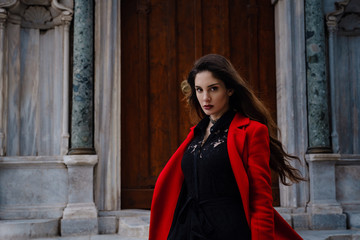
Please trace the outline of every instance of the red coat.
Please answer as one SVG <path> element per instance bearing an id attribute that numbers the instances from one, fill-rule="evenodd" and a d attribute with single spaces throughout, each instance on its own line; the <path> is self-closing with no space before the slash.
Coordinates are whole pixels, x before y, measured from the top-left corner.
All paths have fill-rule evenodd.
<path id="1" fill-rule="evenodd" d="M 258 122 L 246 118 L 239 114 L 236 114 L 229 128 L 227 145 L 230 161 L 241 196 L 246 217 L 251 230 L 252 240 L 268 240 L 272 239 L 281 240 L 285 240 L 289 239 L 294 240 L 302 239 L 287 223 L 277 212 L 272 206 L 271 177 L 269 163 L 270 155 L 268 130 L 266 126 Z M 194 126 L 186 139 L 170 159 L 161 173 L 158 178 L 154 191 L 151 209 L 150 227 L 149 240 L 166 240 L 168 236 L 172 223 L 175 210 L 184 178 L 181 168 L 181 161 L 184 153 L 188 145 L 194 137 Z"/>

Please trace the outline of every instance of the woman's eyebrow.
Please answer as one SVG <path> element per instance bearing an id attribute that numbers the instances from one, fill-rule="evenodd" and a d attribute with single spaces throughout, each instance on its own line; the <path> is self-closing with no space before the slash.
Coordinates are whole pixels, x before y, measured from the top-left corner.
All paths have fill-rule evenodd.
<path id="1" fill-rule="evenodd" d="M 220 83 L 215 83 L 210 85 L 209 84 L 208 88 L 218 85 Z"/>
<path id="2" fill-rule="evenodd" d="M 211 84 L 207 86 L 209 88 L 217 85 L 220 83 L 215 83 Z M 201 88 L 201 86 L 195 85 L 195 88 Z"/>

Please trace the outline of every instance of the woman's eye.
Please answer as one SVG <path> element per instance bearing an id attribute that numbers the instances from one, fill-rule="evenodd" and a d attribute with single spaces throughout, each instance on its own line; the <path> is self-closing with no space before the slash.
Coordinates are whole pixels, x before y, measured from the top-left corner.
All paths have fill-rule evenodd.
<path id="1" fill-rule="evenodd" d="M 198 92 L 201 92 L 203 90 L 200 88 L 196 88 L 197 93 Z"/>
<path id="2" fill-rule="evenodd" d="M 217 87 L 213 87 L 209 90 L 214 91 L 215 91 L 219 88 Z"/>

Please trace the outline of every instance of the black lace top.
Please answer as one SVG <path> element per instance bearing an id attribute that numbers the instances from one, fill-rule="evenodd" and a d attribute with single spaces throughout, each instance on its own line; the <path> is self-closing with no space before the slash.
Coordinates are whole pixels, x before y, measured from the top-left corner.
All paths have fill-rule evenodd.
<path id="1" fill-rule="evenodd" d="M 250 232 L 245 216 L 239 191 L 231 166 L 227 149 L 227 135 L 230 124 L 235 115 L 234 111 L 228 111 L 217 121 L 211 129 L 208 139 L 203 143 L 205 132 L 209 122 L 209 117 L 204 118 L 194 129 L 194 138 L 185 152 L 182 161 L 182 169 L 185 179 L 176 208 L 172 225 L 168 239 L 177 240 L 213 239 L 219 240 L 225 239 L 229 240 L 234 239 L 251 239 Z"/>

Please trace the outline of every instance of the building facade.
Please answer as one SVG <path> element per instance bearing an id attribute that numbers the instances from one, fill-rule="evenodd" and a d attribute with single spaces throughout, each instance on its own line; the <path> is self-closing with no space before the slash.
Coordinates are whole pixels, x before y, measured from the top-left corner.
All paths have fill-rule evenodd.
<path id="1" fill-rule="evenodd" d="M 174 46 L 179 50 L 187 40 L 182 32 L 187 30 L 178 26 L 194 26 L 191 38 L 195 42 L 189 64 L 202 55 L 214 51 L 235 58 L 239 38 L 233 38 L 243 27 L 250 32 L 262 23 L 255 35 L 249 34 L 247 43 L 257 59 L 265 52 L 267 42 L 274 51 L 274 63 L 261 64 L 260 60 L 250 61 L 245 74 L 254 83 L 263 76 L 255 73 L 259 69 L 265 74 L 273 74 L 276 81 L 273 89 L 277 122 L 281 132 L 280 137 L 289 153 L 299 156 L 302 163 L 293 163 L 309 181 L 289 186 L 279 185 L 279 205 L 277 209 L 295 229 L 360 229 L 360 0 L 334 1 L 274 0 L 265 7 L 271 10 L 273 40 L 265 38 L 267 14 L 262 11 L 266 1 L 209 1 L 208 6 L 217 6 L 231 18 L 236 15 L 233 11 L 247 11 L 244 22 L 231 21 L 217 27 L 228 34 L 217 43 L 204 41 L 215 32 L 207 31 L 207 19 L 198 16 L 206 16 L 207 6 L 198 0 L 191 1 L 193 8 L 189 10 L 178 1 L 167 1 L 165 5 L 161 5 L 162 1 L 78 0 L 0 0 L 0 234 L 1 238 L 107 233 L 121 232 L 122 219 L 131 216 L 134 212 L 124 210 L 124 206 L 145 208 L 152 190 L 138 190 L 127 187 L 128 176 L 140 179 L 143 172 L 149 172 L 150 189 L 165 160 L 155 166 L 139 165 L 129 169 L 124 153 L 135 140 L 125 136 L 129 127 L 139 136 L 138 129 L 154 129 L 146 134 L 161 135 L 164 130 L 151 122 L 161 111 L 154 115 L 147 109 L 141 109 L 140 123 L 134 127 L 125 124 L 134 107 L 146 105 L 150 100 L 177 104 L 181 96 L 156 99 L 162 95 L 155 90 L 179 88 L 178 84 L 165 84 L 160 76 L 155 89 L 151 89 L 153 68 L 172 69 L 179 73 L 178 82 L 187 68 L 180 65 L 187 48 L 175 53 L 168 51 Z M 155 59 L 152 54 L 162 56 L 161 46 L 150 48 L 163 30 L 172 33 L 166 39 L 166 58 Z M 176 28 L 156 29 L 152 32 L 154 18 L 165 15 L 179 22 L 171 22 Z M 166 125 L 170 130 L 188 126 L 176 107 L 163 110 L 182 121 L 176 125 Z M 138 68 L 137 79 L 151 79 L 137 84 L 123 73 L 131 69 L 131 61 L 136 62 Z M 124 37 L 132 34 L 124 20 L 137 22 L 134 28 L 139 37 L 133 45 Z M 165 133 L 169 138 L 169 151 L 173 151 L 179 139 L 183 137 L 179 131 Z M 195 18 L 189 25 L 179 25 L 190 10 Z M 154 154 L 148 145 L 148 155 L 138 155 L 141 164 Z M 134 103 L 129 100 L 132 94 L 149 96 Z M 135 61 L 125 46 L 133 46 L 137 51 Z M 265 82 L 259 81 L 259 92 L 264 91 Z M 135 93 L 130 92 L 125 86 L 135 86 Z M 166 6 L 166 11 L 161 12 L 158 6 Z M 142 89 L 144 84 L 150 87 Z M 249 44 L 254 39 L 255 45 Z"/>

